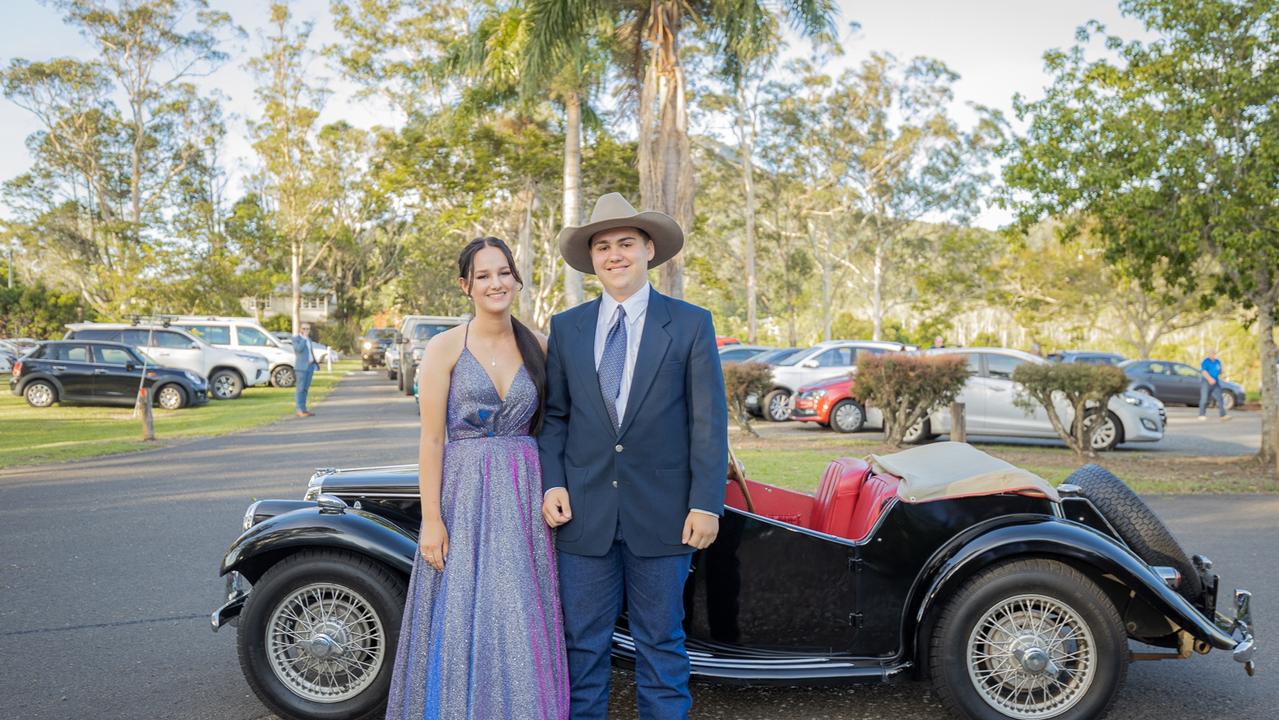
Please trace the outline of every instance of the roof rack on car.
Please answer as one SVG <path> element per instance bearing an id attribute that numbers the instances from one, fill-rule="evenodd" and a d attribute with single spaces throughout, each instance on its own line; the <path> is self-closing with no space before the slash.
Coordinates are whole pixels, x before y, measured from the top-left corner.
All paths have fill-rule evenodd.
<path id="1" fill-rule="evenodd" d="M 163 327 L 168 328 L 172 321 L 181 317 L 177 315 L 165 314 L 157 314 L 145 315 L 135 314 L 130 316 L 130 325 L 137 325 L 143 324 L 152 325 L 159 324 Z"/>

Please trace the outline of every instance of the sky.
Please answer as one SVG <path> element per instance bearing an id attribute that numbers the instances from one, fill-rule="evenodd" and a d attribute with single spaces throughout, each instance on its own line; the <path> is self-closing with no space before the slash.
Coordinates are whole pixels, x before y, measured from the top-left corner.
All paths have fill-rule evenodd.
<path id="1" fill-rule="evenodd" d="M 841 23 L 859 22 L 859 31 L 844 31 L 844 55 L 828 66 L 831 73 L 860 62 L 871 52 L 889 52 L 903 60 L 920 55 L 940 59 L 959 75 L 954 116 L 962 122 L 974 117 L 963 108 L 969 102 L 997 108 L 1013 121 L 1012 98 L 1016 92 L 1033 99 L 1041 96 L 1047 82 L 1040 57 L 1048 49 L 1072 46 L 1076 27 L 1091 19 L 1099 20 L 1110 30 L 1129 38 L 1142 35 L 1139 23 L 1120 15 L 1116 0 L 904 0 L 882 2 L 840 0 Z M 230 119 L 225 158 L 232 179 L 231 198 L 239 195 L 239 180 L 254 167 L 244 121 L 257 113 L 253 101 L 254 80 L 243 64 L 260 50 L 267 5 L 264 0 L 210 0 L 213 7 L 226 11 L 249 35 L 229 49 L 233 58 L 216 72 L 198 82 L 203 89 L 216 89 L 228 98 L 225 107 Z M 76 31 L 64 25 L 58 12 L 34 0 L 3 0 L 5 8 L 0 26 L 0 61 L 6 65 L 14 58 L 38 60 L 61 56 L 88 58 L 92 50 Z M 313 65 L 312 74 L 324 78 L 331 93 L 320 119 L 322 123 L 343 119 L 359 127 L 397 124 L 401 119 L 381 102 L 354 98 L 355 86 L 342 80 L 320 59 Z M 31 114 L 0 97 L 0 180 L 7 180 L 27 170 L 31 162 L 24 139 L 39 128 Z M 328 0 L 296 0 L 292 6 L 297 19 L 314 21 L 313 47 L 340 40 L 331 25 Z M 989 208 L 974 220 L 979 226 L 996 228 L 1009 220 L 1005 212 Z M 0 219 L 12 216 L 0 205 Z M 804 52 L 798 43 L 792 52 Z"/>

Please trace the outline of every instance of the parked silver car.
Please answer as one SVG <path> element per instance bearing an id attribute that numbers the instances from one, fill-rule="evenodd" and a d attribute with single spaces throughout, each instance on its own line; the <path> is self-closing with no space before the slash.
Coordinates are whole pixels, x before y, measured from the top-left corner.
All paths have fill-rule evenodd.
<path id="1" fill-rule="evenodd" d="M 1044 409 L 1037 405 L 1029 412 L 1015 401 L 1025 395 L 1022 386 L 1011 379 L 1014 369 L 1023 363 L 1046 363 L 1044 359 L 1021 351 L 998 348 L 948 348 L 926 351 L 932 354 L 959 354 L 967 359 L 971 374 L 957 401 L 964 403 L 966 431 L 969 436 L 1002 436 L 1048 438 L 1058 437 Z M 1092 445 L 1096 450 L 1108 450 L 1124 442 L 1154 442 L 1163 438 L 1166 424 L 1164 404 L 1152 397 L 1131 391 L 1110 398 L 1102 425 L 1093 432 Z M 922 424 L 911 429 L 906 438 L 908 442 L 917 442 L 951 431 L 951 415 L 948 407 L 931 414 Z M 1073 411 L 1067 403 L 1061 401 L 1056 408 L 1064 423 L 1073 423 Z M 882 428 L 882 414 L 876 408 L 867 408 L 867 424 Z"/>
<path id="2" fill-rule="evenodd" d="M 793 354 L 773 367 L 772 387 L 761 396 L 747 395 L 746 402 L 748 411 L 772 421 L 783 421 L 789 419 L 793 406 L 791 399 L 797 389 L 830 378 L 848 375 L 854 371 L 859 355 L 914 350 L 915 347 L 896 342 L 865 340 L 833 340 L 820 343 L 806 350 Z"/>

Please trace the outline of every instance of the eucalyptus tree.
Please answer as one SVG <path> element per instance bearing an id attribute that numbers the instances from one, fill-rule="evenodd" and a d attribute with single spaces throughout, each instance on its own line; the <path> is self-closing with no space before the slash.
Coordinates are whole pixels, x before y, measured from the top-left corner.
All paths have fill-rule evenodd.
<path id="1" fill-rule="evenodd" d="M 1228 0 L 1122 0 L 1121 11 L 1142 21 L 1149 40 L 1131 40 L 1107 34 L 1096 22 L 1080 28 L 1074 48 L 1045 53 L 1045 67 L 1053 79 L 1042 100 L 1015 102 L 1018 115 L 1030 122 L 1026 135 L 1016 141 L 1005 175 L 1021 223 L 1033 223 L 1049 216 L 1063 219 L 1066 238 L 1093 224 L 1109 258 L 1138 269 L 1152 291 L 1156 272 L 1169 287 L 1206 293 L 1254 312 L 1260 345 L 1263 408 L 1261 457 L 1279 472 L 1279 385 L 1275 325 L 1279 309 L 1279 141 L 1279 5 Z M 1198 285 L 1192 269 L 1206 256 L 1213 261 L 1210 284 Z M 1099 38 L 1105 51 L 1089 46 Z"/>
<path id="2" fill-rule="evenodd" d="M 260 82 L 255 93 L 261 106 L 261 118 L 250 123 L 253 145 L 262 163 L 263 196 L 271 202 L 278 235 L 288 247 L 292 326 L 296 334 L 300 325 L 302 277 L 312 271 L 322 258 L 322 253 L 312 252 L 314 235 L 326 208 L 322 185 L 318 182 L 317 122 L 326 92 L 307 79 L 307 71 L 315 53 L 308 46 L 313 23 L 295 24 L 287 4 L 274 1 L 270 6 L 270 34 L 264 36 L 262 54 L 250 60 L 248 66 Z"/>
<path id="3" fill-rule="evenodd" d="M 240 33 L 226 13 L 210 10 L 206 0 L 128 0 L 114 4 L 95 0 L 59 0 L 49 4 L 63 13 L 65 22 L 80 31 L 92 47 L 92 59 L 11 60 L 0 76 L 5 96 L 37 118 L 40 129 L 27 140 L 34 161 L 31 170 L 5 183 L 4 198 L 18 219 L 16 232 L 47 249 L 61 280 L 77 288 L 84 299 L 100 312 L 118 316 L 133 311 L 151 284 L 147 280 L 169 243 L 168 222 L 178 208 L 173 205 L 175 183 L 201 161 L 203 148 L 223 133 L 217 97 L 201 97 L 192 80 L 219 67 L 227 58 L 222 43 Z"/>
<path id="4" fill-rule="evenodd" d="M 711 36 L 741 40 L 750 37 L 750 32 L 723 33 L 723 28 L 757 28 L 756 18 L 770 12 L 759 0 L 528 0 L 533 19 L 532 56 L 534 68 L 555 62 L 564 46 L 589 33 L 602 21 L 613 24 L 622 43 L 615 57 L 622 68 L 630 96 L 635 97 L 641 207 L 660 210 L 674 217 L 687 230 L 693 232 L 694 206 L 694 176 L 689 123 L 687 81 L 681 55 L 686 30 L 698 30 Z M 781 11 L 794 28 L 808 35 L 823 31 L 830 25 L 833 9 L 825 0 L 788 0 L 780 4 Z M 682 298 L 684 285 L 683 256 L 677 256 L 661 267 L 661 285 L 664 292 Z"/>

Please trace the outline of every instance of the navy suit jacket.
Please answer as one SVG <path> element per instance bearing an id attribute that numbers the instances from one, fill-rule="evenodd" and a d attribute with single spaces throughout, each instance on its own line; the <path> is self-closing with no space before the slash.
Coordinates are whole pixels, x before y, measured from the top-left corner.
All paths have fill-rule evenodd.
<path id="1" fill-rule="evenodd" d="M 596 323 L 601 302 L 598 298 L 552 317 L 548 346 L 545 419 L 538 438 L 544 490 L 567 487 L 573 519 L 557 530 L 557 546 L 562 552 L 599 557 L 609 550 L 619 526 L 630 552 L 648 558 L 693 552 L 693 548 L 682 543 L 683 525 L 691 507 L 722 515 L 727 473 L 727 413 L 725 391 L 711 314 L 704 309 L 651 291 L 622 426 L 616 431 L 608 416 L 593 359 Z"/>

